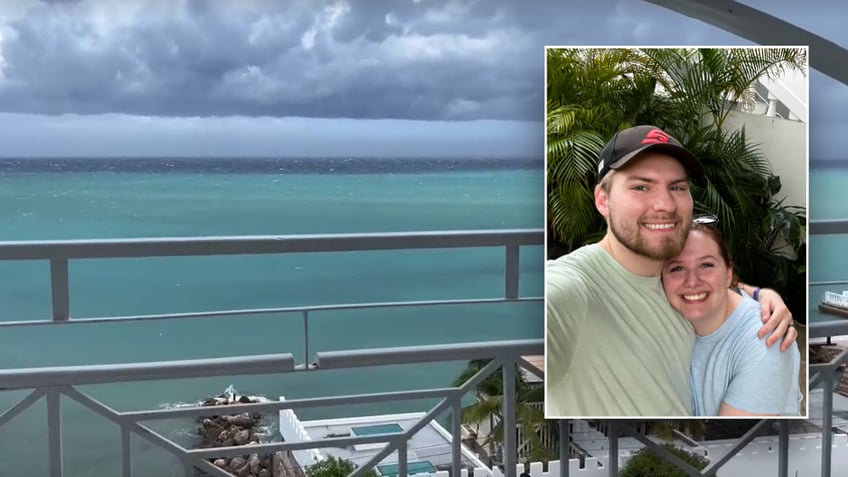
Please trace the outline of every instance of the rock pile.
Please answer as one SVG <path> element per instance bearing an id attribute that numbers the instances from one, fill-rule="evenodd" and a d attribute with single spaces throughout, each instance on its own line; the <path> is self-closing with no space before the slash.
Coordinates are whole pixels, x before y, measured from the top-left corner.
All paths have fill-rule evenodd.
<path id="1" fill-rule="evenodd" d="M 250 414 L 246 413 L 217 415 L 199 419 L 199 448 L 223 447 L 256 444 L 261 442 L 260 424 L 262 417 L 259 413 Z M 273 458 L 271 454 L 261 455 L 254 453 L 227 458 L 218 458 L 213 460 L 213 464 L 239 477 L 273 477 Z M 203 406 L 223 406 L 228 405 L 260 402 L 260 400 L 243 395 L 239 397 L 232 393 L 227 392 L 221 395 L 203 401 Z"/>

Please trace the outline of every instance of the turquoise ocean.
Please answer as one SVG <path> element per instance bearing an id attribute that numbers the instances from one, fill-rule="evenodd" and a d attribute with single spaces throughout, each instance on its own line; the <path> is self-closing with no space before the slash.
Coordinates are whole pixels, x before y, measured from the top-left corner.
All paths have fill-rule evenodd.
<path id="1" fill-rule="evenodd" d="M 820 220 L 848 219 L 848 201 L 846 196 L 845 185 L 848 181 L 848 163 L 843 167 L 811 168 L 809 182 L 809 220 Z M 848 246 L 848 237 L 840 235 L 811 235 L 809 241 L 809 274 L 811 282 L 848 280 L 848 255 L 843 254 Z M 818 296 L 814 286 L 811 290 L 811 303 Z"/>
<path id="2" fill-rule="evenodd" d="M 848 248 L 848 235 L 811 235 L 809 239 L 809 265 L 808 265 L 810 285 L 809 306 L 811 311 L 815 309 L 820 301 L 824 291 L 837 291 L 848 290 L 848 283 L 841 285 L 815 285 L 816 282 L 839 281 L 848 281 L 848 256 L 845 252 Z M 825 167 L 811 167 L 809 179 L 809 220 L 819 220 L 848 219 L 848 196 L 844 185 L 848 182 L 848 163 L 841 161 Z"/>
<path id="3" fill-rule="evenodd" d="M 33 240 L 351 233 L 534 228 L 544 227 L 542 160 L 397 160 L 113 159 L 35 160 L 0 160 L 0 237 L 4 240 Z M 503 249 L 475 249 L 240 256 L 89 260 L 70 262 L 71 315 L 75 318 L 308 305 L 503 297 Z M 302 316 L 294 314 L 0 328 L 0 368 L 156 361 L 291 352 L 299 363 L 303 360 Z M 311 313 L 310 318 L 310 355 L 316 351 L 543 337 L 543 304 L 534 302 L 503 305 L 466 305 Z M 80 387 L 83 391 L 117 410 L 155 409 L 195 402 L 233 386 L 241 392 L 268 397 L 297 398 L 448 386 L 465 363 L 453 362 L 429 365 L 395 366 L 327 372 L 160 381 Z M 66 476 L 120 476 L 120 427 L 63 397 L 63 449 Z M 50 318 L 49 263 L 22 261 L 0 263 L 0 322 Z M 0 427 L 0 476 L 47 475 L 45 400 Z M 132 437 L 134 477 L 183 475 L 175 460 L 140 437 Z M 433 401 L 410 402 L 297 411 L 301 419 L 426 410 Z M 543 250 L 540 245 L 521 250 L 521 296 L 542 296 Z M 193 422 L 156 422 L 151 426 L 178 442 L 189 443 Z M 28 394 L 0 391 L 0 413 Z"/>

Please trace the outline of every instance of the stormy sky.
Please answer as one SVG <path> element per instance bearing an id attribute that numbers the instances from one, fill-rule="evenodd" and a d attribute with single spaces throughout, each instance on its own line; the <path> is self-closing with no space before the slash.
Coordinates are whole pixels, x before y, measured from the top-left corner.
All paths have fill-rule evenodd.
<path id="1" fill-rule="evenodd" d="M 329 0 L 123 0 L 4 0 L 0 10 L 0 156 L 506 156 L 541 157 L 542 141 L 544 45 L 751 45 L 747 40 L 641 0 Z M 812 158 L 844 158 L 848 139 L 844 110 L 848 105 L 848 87 L 814 71 L 811 76 L 810 150 Z M 747 4 L 797 24 L 843 46 L 848 46 L 848 35 L 841 23 L 848 8 L 837 0 L 828 8 L 810 9 L 795 1 L 745 0 Z"/>

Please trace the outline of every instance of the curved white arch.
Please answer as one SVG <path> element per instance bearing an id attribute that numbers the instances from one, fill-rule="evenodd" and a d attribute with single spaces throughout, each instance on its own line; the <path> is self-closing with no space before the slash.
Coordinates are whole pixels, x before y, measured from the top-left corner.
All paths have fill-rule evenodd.
<path id="1" fill-rule="evenodd" d="M 848 86 L 848 50 L 829 40 L 774 16 L 732 0 L 642 0 L 702 21 L 744 38 L 763 45 L 809 46 L 809 59 L 811 67 L 828 76 Z"/>

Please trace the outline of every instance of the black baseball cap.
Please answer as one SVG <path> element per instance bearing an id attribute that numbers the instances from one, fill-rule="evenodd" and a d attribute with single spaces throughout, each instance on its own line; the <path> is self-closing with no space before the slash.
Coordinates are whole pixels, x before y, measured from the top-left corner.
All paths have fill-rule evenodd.
<path id="1" fill-rule="evenodd" d="M 646 151 L 655 151 L 667 154 L 677 159 L 684 167 L 690 179 L 699 179 L 704 177 L 705 171 L 699 159 L 687 150 L 674 138 L 660 128 L 650 125 L 639 125 L 617 132 L 606 145 L 599 156 L 598 171 L 598 182 L 610 171 L 622 167 L 639 154 Z"/>

